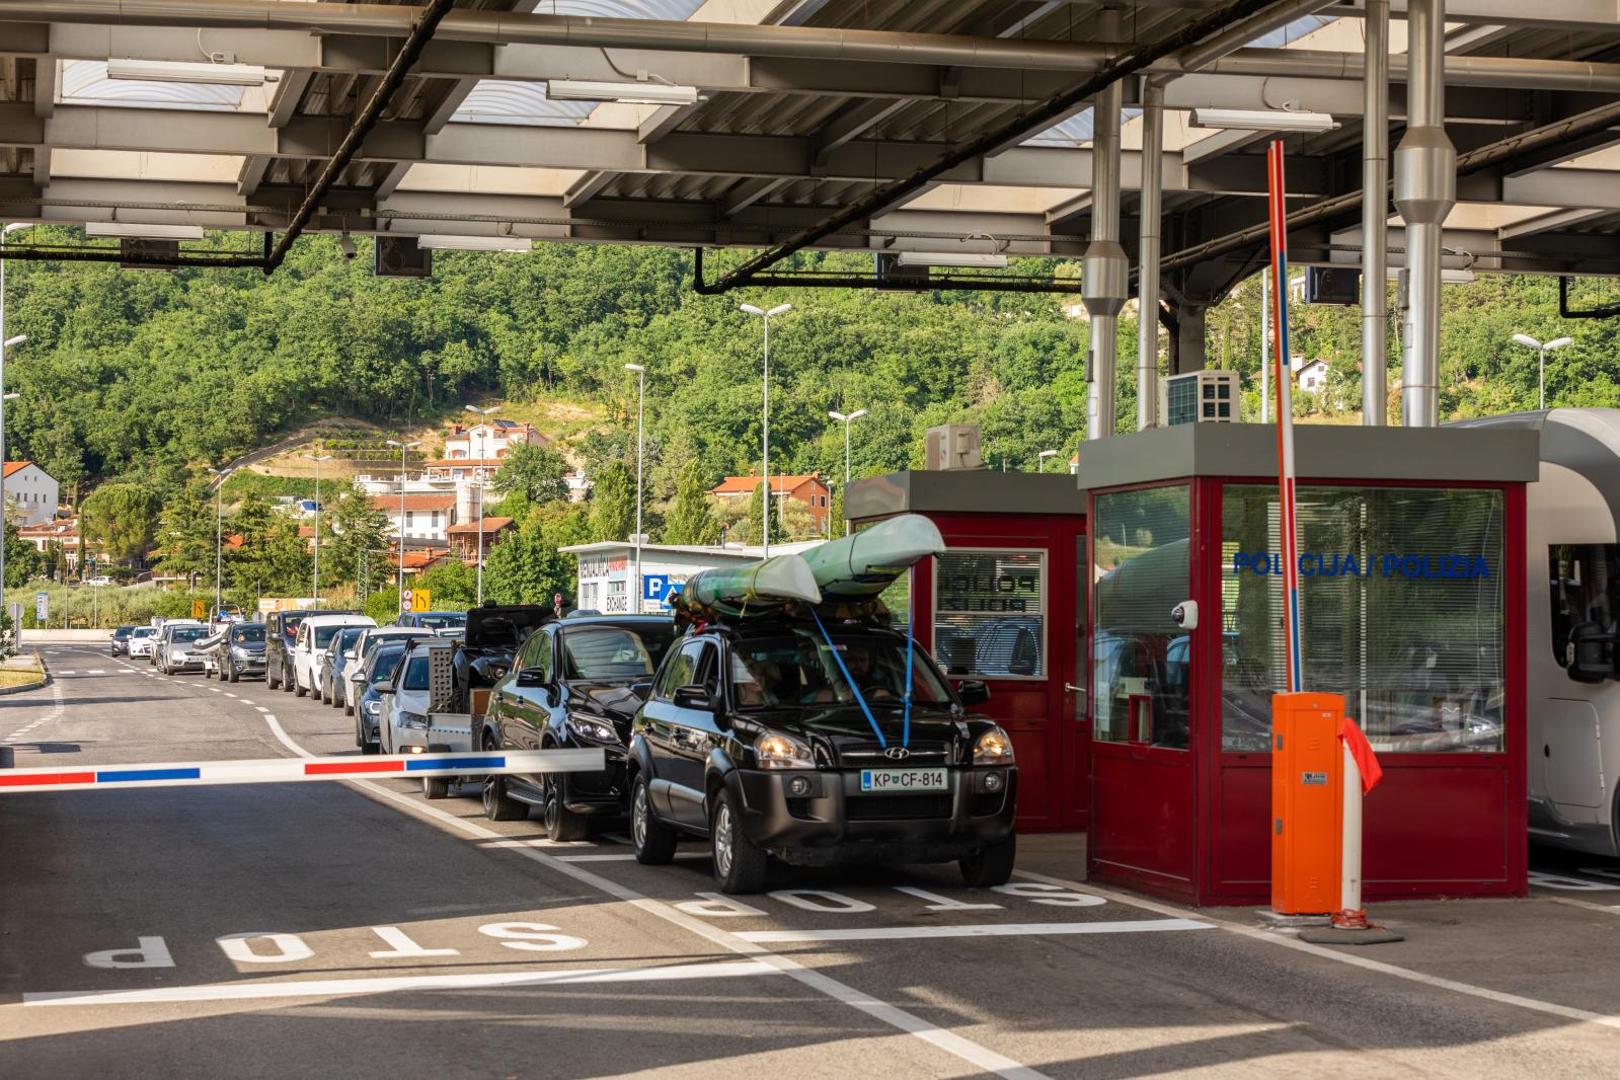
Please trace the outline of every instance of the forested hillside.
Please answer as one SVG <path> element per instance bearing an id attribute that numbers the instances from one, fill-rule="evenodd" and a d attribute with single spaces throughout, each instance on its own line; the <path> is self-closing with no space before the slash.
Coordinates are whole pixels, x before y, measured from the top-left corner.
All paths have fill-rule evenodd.
<path id="1" fill-rule="evenodd" d="M 870 409 L 854 432 L 857 474 L 917 461 L 922 430 L 946 419 L 981 423 L 990 465 L 1030 468 L 1039 449 L 1073 447 L 1081 430 L 1086 325 L 1061 314 L 1074 297 L 952 293 L 918 294 L 793 290 L 746 296 L 700 297 L 689 291 L 690 254 L 666 249 L 551 245 L 525 256 L 439 253 L 433 281 L 376 279 L 366 245 L 352 262 L 340 259 L 333 241 L 303 242 L 287 265 L 269 280 L 255 270 L 142 273 L 89 264 L 11 263 L 8 275 L 8 331 L 30 335 L 6 371 L 6 388 L 22 395 L 7 411 L 8 452 L 37 459 L 66 486 L 135 478 L 167 493 L 206 464 L 219 464 L 296 426 L 329 415 L 359 416 L 392 431 L 441 415 L 476 397 L 528 402 L 550 396 L 605 405 L 606 427 L 574 449 L 595 464 L 618 457 L 632 435 L 633 387 L 623 363 L 648 365 L 648 435 L 655 493 L 670 497 L 680 468 L 693 461 L 706 480 L 750 467 L 759 445 L 759 323 L 735 310 L 738 301 L 794 303 L 795 312 L 773 323 L 772 464 L 798 471 L 842 472 L 842 432 L 826 418 L 827 409 Z M 1557 403 L 1620 404 L 1611 322 L 1563 322 L 1557 318 L 1555 281 L 1482 275 L 1476 284 L 1446 287 L 1443 410 L 1451 416 L 1534 406 L 1535 353 L 1510 341 L 1518 330 L 1544 338 L 1573 333 L 1577 343 L 1549 358 L 1549 399 Z M 1329 393 L 1301 408 L 1334 413 L 1359 407 L 1359 310 L 1295 306 L 1294 351 L 1332 362 Z M 1250 281 L 1209 317 L 1210 363 L 1239 370 L 1252 388 L 1260 355 L 1257 282 Z M 1134 317 L 1121 322 L 1121 421 L 1133 416 Z"/>

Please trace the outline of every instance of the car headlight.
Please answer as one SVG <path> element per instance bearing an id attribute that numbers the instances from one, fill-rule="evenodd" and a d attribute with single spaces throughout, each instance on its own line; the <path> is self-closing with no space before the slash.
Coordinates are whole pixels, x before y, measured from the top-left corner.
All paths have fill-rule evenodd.
<path id="1" fill-rule="evenodd" d="M 1012 743 L 1007 733 L 998 726 L 994 726 L 980 735 L 974 746 L 973 757 L 973 765 L 1011 765 L 1015 759 Z"/>
<path id="2" fill-rule="evenodd" d="M 611 724 L 594 717 L 569 715 L 566 720 L 567 728 L 577 736 L 591 742 L 618 744 L 620 740 L 618 733 Z"/>
<path id="3" fill-rule="evenodd" d="M 781 769 L 814 768 L 814 762 L 810 748 L 806 743 L 792 737 L 777 733 L 761 735 L 754 743 L 754 750 L 758 767 L 764 769 Z"/>
<path id="4" fill-rule="evenodd" d="M 248 650 L 239 646 L 235 646 L 230 649 L 231 655 L 234 659 L 246 661 L 251 658 Z"/>
<path id="5" fill-rule="evenodd" d="M 426 715 L 408 712 L 400 712 L 400 726 L 409 729 L 426 730 L 429 726 L 430 720 Z"/>
<path id="6" fill-rule="evenodd" d="M 363 703 L 364 710 L 368 716 L 377 717 L 380 713 L 380 701 L 375 700 L 371 700 Z"/>

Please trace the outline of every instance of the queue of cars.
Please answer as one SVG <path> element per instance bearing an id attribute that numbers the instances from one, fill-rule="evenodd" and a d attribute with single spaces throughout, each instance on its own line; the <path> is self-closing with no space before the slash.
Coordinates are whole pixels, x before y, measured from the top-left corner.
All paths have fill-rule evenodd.
<path id="1" fill-rule="evenodd" d="M 971 710 L 989 700 L 985 683 L 966 679 L 954 687 L 925 650 L 876 619 L 842 619 L 832 626 L 787 613 L 696 623 L 679 633 L 670 616 L 580 613 L 559 619 L 548 607 L 489 604 L 466 613 L 459 628 L 405 620 L 384 628 L 359 613 L 310 610 L 270 613 L 265 623 L 236 624 L 205 642 L 213 670 L 232 681 L 262 671 L 269 686 L 315 697 L 354 716 L 356 749 L 365 754 L 601 748 L 606 764 L 602 772 L 471 776 L 491 820 L 516 820 L 537 812 L 551 841 L 584 840 L 597 820 L 627 818 L 635 858 L 644 864 L 668 863 L 683 837 L 708 843 L 718 884 L 727 894 L 759 891 L 773 862 L 817 866 L 862 862 L 955 862 L 970 886 L 1005 884 L 1015 861 L 1017 773 L 1011 741 L 1001 726 Z M 196 643 L 210 634 L 205 624 L 177 619 L 149 635 L 134 627 L 121 639 L 131 655 L 151 641 L 152 662 L 168 673 L 204 665 Z M 456 788 L 454 780 L 432 779 L 423 786 L 428 798 L 444 798 Z"/>

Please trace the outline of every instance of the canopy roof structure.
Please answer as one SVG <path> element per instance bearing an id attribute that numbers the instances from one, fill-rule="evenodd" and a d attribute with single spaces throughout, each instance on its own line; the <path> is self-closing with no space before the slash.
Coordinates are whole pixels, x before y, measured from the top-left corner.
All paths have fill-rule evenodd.
<path id="1" fill-rule="evenodd" d="M 1191 304 L 1214 300 L 1265 260 L 1267 115 L 1280 127 L 1307 113 L 1319 129 L 1287 134 L 1294 263 L 1359 263 L 1364 0 L 605 0 L 459 0 L 404 68 L 402 81 L 307 215 L 309 230 L 519 242 L 530 239 L 764 249 L 844 213 L 849 218 L 808 246 L 872 251 L 1080 257 L 1089 238 L 1094 166 L 1090 101 L 1046 109 L 1077 85 L 1160 42 L 1177 42 L 1123 78 L 1122 242 L 1134 261 L 1144 82 L 1158 77 L 1164 91 L 1163 215 L 1164 291 Z M 272 232 L 286 229 L 401 56 L 423 7 L 286 0 L 0 0 L 0 220 L 179 225 Z M 1443 226 L 1447 268 L 1610 275 L 1620 272 L 1620 0 L 1449 0 L 1444 10 L 1445 127 L 1459 154 L 1457 200 Z M 1389 31 L 1391 145 L 1401 137 L 1406 101 L 1406 0 L 1394 0 Z M 1259 130 L 1210 126 L 1209 109 L 1257 112 Z M 1390 249 L 1399 264 L 1402 221 L 1390 205 Z M 891 184 L 920 177 L 900 198 L 873 200 Z"/>

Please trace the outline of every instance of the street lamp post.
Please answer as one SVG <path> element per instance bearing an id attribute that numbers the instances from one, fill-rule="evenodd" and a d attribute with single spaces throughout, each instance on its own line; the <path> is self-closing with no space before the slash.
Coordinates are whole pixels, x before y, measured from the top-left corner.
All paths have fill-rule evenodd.
<path id="1" fill-rule="evenodd" d="M 487 451 L 487 435 L 490 416 L 499 410 L 498 406 L 482 409 L 467 404 L 466 410 L 480 416 L 480 449 L 478 463 L 475 469 L 478 493 L 478 545 L 476 561 L 476 604 L 483 605 L 482 582 L 484 556 L 484 456 Z"/>
<path id="2" fill-rule="evenodd" d="M 16 398 L 15 394 L 7 395 L 3 393 L 4 381 L 4 355 L 6 350 L 27 341 L 26 335 L 16 335 L 7 339 L 5 331 L 5 268 L 4 249 L 5 237 L 15 232 L 29 227 L 33 223 L 15 222 L 0 227 L 0 616 L 8 612 L 5 602 L 3 523 L 6 505 L 4 493 L 3 464 L 5 460 L 4 443 L 4 401 Z M 20 626 L 14 628 L 14 641 L 20 641 Z"/>
<path id="3" fill-rule="evenodd" d="M 635 373 L 638 379 L 637 456 L 636 487 L 636 514 L 634 544 L 634 555 L 633 610 L 639 614 L 642 609 L 642 515 L 643 493 L 645 373 L 645 366 L 626 362 L 624 369 Z"/>
<path id="4" fill-rule="evenodd" d="M 762 513 L 762 556 L 769 559 L 769 540 L 771 503 L 769 453 L 769 326 L 771 318 L 785 314 L 793 309 L 791 304 L 784 303 L 765 311 L 751 304 L 740 304 L 740 309 L 745 313 L 761 317 L 763 324 L 763 354 L 762 455 L 762 470 L 765 492 Z"/>
<path id="5" fill-rule="evenodd" d="M 1048 458 L 1055 456 L 1060 452 L 1054 449 L 1047 449 L 1039 452 L 1037 456 L 1037 472 L 1040 473 L 1044 471 L 1044 461 Z"/>
<path id="6" fill-rule="evenodd" d="M 209 467 L 207 471 L 215 477 L 216 505 L 216 580 L 214 612 L 217 619 L 221 611 L 222 599 L 222 492 L 224 482 L 232 470 Z"/>
<path id="7" fill-rule="evenodd" d="M 847 490 L 850 483 L 851 469 L 851 425 L 853 421 L 867 414 L 867 410 L 863 408 L 846 414 L 835 410 L 829 411 L 829 417 L 844 424 L 845 458 L 844 497 L 847 501 Z M 846 535 L 849 535 L 850 528 L 846 506 L 845 510 L 846 526 Z"/>
<path id="8" fill-rule="evenodd" d="M 319 536 L 321 509 L 320 482 L 320 466 L 322 462 L 332 460 L 332 455 L 314 455 L 304 454 L 303 458 L 315 462 L 315 511 L 313 535 L 314 544 L 312 601 L 316 607 L 320 606 L 319 582 Z"/>
<path id="9" fill-rule="evenodd" d="M 400 506 L 398 530 L 398 546 L 397 603 L 403 605 L 405 558 L 406 493 L 406 455 L 408 450 L 417 448 L 421 445 L 419 441 L 407 441 L 389 439 L 387 445 L 400 449 L 401 461 L 399 478 L 400 498 Z"/>
<path id="10" fill-rule="evenodd" d="M 1572 344 L 1573 339 L 1567 336 L 1544 342 L 1525 334 L 1519 333 L 1512 336 L 1514 342 L 1538 350 L 1538 410 L 1546 410 L 1545 393 L 1545 360 L 1547 351 Z"/>

